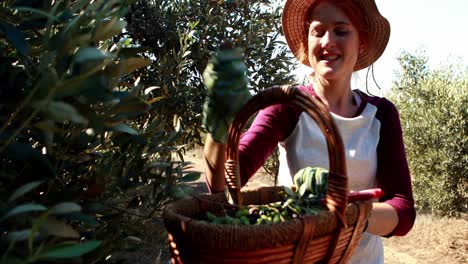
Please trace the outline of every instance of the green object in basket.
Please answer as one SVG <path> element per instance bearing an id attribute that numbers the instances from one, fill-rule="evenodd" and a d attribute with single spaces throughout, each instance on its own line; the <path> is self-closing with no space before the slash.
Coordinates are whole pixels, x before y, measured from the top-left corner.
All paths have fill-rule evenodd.
<path id="1" fill-rule="evenodd" d="M 226 210 L 218 212 L 218 216 L 208 211 L 202 220 L 217 224 L 233 224 L 244 225 L 269 224 L 283 222 L 297 217 L 301 215 L 312 215 L 317 214 L 321 211 L 327 209 L 322 205 L 322 200 L 326 195 L 329 175 L 329 171 L 323 168 L 315 167 L 306 167 L 297 172 L 294 177 L 295 189 L 284 187 L 284 191 L 280 193 L 284 200 L 261 205 L 250 205 L 238 208 L 238 210 Z"/>
<path id="2" fill-rule="evenodd" d="M 225 44 L 223 48 L 214 54 L 203 73 L 203 77 L 204 83 L 207 89 L 207 97 L 203 109 L 203 125 L 216 141 L 222 143 L 226 143 L 229 128 L 236 115 L 242 107 L 251 97 L 248 87 L 247 67 L 242 60 L 242 50 L 238 48 L 233 48 L 231 44 Z"/>
<path id="3" fill-rule="evenodd" d="M 306 199 L 304 198 L 313 199 L 320 199 L 326 196 L 326 192 L 328 184 L 329 171 L 326 169 L 318 167 L 307 167 L 300 170 L 295 174 L 294 178 L 294 182 L 299 199 Z"/>

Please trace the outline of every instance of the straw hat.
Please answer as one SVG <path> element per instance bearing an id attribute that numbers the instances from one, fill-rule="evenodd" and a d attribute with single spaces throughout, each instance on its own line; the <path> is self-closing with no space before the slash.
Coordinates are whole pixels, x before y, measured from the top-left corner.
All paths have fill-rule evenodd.
<path id="1" fill-rule="evenodd" d="M 367 47 L 359 54 L 354 70 L 357 71 L 367 67 L 373 63 L 381 56 L 385 49 L 389 39 L 390 33 L 390 27 L 389 23 L 379 12 L 374 0 L 347 0 L 354 1 L 363 11 L 365 22 L 368 28 L 369 39 Z M 302 42 L 305 48 L 308 42 L 307 37 L 306 21 L 309 19 L 310 9 L 316 0 L 287 0 L 284 6 L 282 20 L 283 31 L 289 47 L 293 54 L 300 60 L 300 54 L 298 54 Z M 301 63 L 310 66 L 308 59 L 304 59 Z"/>

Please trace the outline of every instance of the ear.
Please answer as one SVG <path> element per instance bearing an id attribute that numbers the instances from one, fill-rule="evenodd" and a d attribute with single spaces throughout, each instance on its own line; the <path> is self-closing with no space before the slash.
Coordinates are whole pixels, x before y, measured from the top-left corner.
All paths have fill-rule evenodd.
<path id="1" fill-rule="evenodd" d="M 359 48 L 359 54 L 362 54 L 365 49 L 367 48 L 367 44 L 362 41 L 360 41 Z"/>

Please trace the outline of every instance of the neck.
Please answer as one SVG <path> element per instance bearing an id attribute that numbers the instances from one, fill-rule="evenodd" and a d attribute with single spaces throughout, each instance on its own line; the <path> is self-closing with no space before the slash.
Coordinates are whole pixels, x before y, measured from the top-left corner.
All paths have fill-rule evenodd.
<path id="1" fill-rule="evenodd" d="M 346 78 L 342 78 L 335 80 L 329 80 L 325 79 L 320 76 L 314 75 L 312 78 L 313 83 L 315 92 L 330 110 L 332 112 L 338 115 L 346 117 L 350 117 L 354 115 L 358 107 L 354 99 L 354 96 L 350 84 L 351 80 L 351 76 Z"/>

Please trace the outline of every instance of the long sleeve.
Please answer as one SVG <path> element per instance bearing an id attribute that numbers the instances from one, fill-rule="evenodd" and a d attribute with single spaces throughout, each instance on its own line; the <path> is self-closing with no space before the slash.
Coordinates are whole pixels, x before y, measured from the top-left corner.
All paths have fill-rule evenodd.
<path id="1" fill-rule="evenodd" d="M 378 185 L 384 192 L 384 196 L 380 200 L 390 205 L 397 211 L 399 222 L 395 230 L 387 236 L 402 236 L 409 232 L 413 225 L 415 220 L 415 212 L 410 173 L 407 162 L 403 140 L 403 135 L 398 112 L 395 106 L 384 98 L 380 109 L 382 114 L 380 118 L 382 123 L 380 138 L 377 150 L 378 154 L 377 163 L 378 163 L 377 172 L 377 177 Z"/>
<path id="2" fill-rule="evenodd" d="M 257 170 L 263 165 L 274 150 L 278 143 L 288 137 L 289 135 L 294 129 L 297 123 L 301 111 L 295 106 L 288 104 L 279 104 L 268 107 L 259 112 L 251 126 L 242 136 L 239 145 L 239 155 L 241 182 L 243 186 Z"/>

